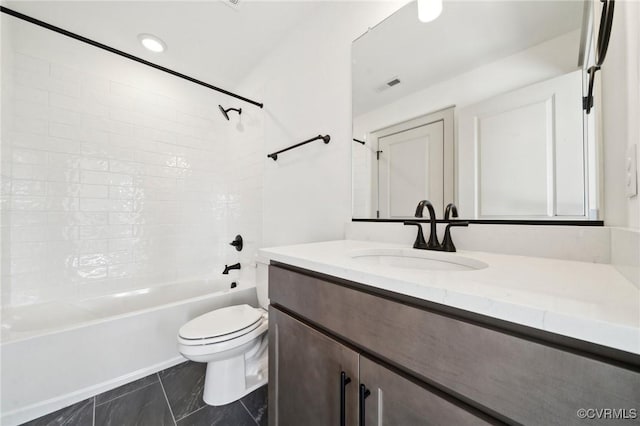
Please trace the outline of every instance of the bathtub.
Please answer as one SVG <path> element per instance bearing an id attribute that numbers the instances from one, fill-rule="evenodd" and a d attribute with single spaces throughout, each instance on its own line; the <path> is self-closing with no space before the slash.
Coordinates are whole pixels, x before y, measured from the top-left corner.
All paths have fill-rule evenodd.
<path id="1" fill-rule="evenodd" d="M 176 283 L 135 290 L 83 300 L 54 302 L 18 307 L 10 307 L 2 309 L 1 356 L 1 424 L 7 426 L 19 424 L 184 361 L 177 350 L 176 337 L 178 329 L 190 319 L 219 307 L 245 303 L 257 306 L 255 284 L 240 281 L 237 288 L 230 289 L 231 279 L 224 281 L 197 281 Z"/>

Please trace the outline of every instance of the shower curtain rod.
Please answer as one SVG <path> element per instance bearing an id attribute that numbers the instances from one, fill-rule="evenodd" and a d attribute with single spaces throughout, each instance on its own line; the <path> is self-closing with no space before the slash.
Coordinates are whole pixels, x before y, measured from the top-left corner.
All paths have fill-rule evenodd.
<path id="1" fill-rule="evenodd" d="M 158 65 L 133 55 L 66 30 L 29 16 L 0 5 L 1 12 L 49 30 L 63 35 L 118 55 L 128 59 L 156 69 L 191 82 L 235 98 L 254 105 L 263 108 L 263 103 L 258 102 L 212 85 L 184 74 L 178 72 L 168 68 Z"/>

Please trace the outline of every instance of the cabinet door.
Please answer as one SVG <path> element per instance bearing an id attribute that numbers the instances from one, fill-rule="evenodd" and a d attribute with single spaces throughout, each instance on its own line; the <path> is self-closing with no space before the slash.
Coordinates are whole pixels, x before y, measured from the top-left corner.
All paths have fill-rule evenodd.
<path id="1" fill-rule="evenodd" d="M 274 426 L 332 426 L 341 424 L 341 414 L 342 394 L 344 394 L 345 425 L 355 426 L 357 421 L 357 412 L 358 354 L 343 345 L 271 306 L 269 312 L 269 425 Z M 341 372 L 352 381 L 342 390 Z"/>
<path id="2" fill-rule="evenodd" d="M 365 426 L 406 426 L 429 425 L 481 425 L 494 424 L 492 420 L 479 417 L 457 403 L 452 403 L 453 399 L 436 394 L 375 362 L 361 355 L 360 360 L 360 387 L 368 392 L 366 397 L 360 396 L 364 409 Z"/>

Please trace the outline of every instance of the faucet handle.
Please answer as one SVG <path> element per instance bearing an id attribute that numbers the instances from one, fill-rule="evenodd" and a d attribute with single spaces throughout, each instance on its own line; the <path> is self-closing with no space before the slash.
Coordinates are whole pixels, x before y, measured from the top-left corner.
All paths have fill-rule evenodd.
<path id="1" fill-rule="evenodd" d="M 403 223 L 405 226 L 409 225 L 413 225 L 417 226 L 418 229 L 418 233 L 416 239 L 412 248 L 426 250 L 428 247 L 423 234 L 422 227 L 420 223 L 415 221 L 406 221 Z"/>
<path id="2" fill-rule="evenodd" d="M 230 241 L 230 245 L 235 247 L 237 251 L 242 251 L 243 247 L 243 239 L 241 235 L 236 235 L 235 239 L 231 242 Z"/>
<path id="3" fill-rule="evenodd" d="M 444 238 L 442 245 L 442 250 L 446 252 L 456 252 L 456 248 L 452 240 L 450 231 L 450 227 L 461 226 L 467 227 L 470 223 L 467 221 L 461 221 L 457 222 L 452 222 L 448 224 L 445 229 L 445 233 Z"/>
<path id="4" fill-rule="evenodd" d="M 456 205 L 454 203 L 450 203 L 446 206 L 444 214 L 444 220 L 449 220 L 450 213 L 453 218 L 457 218 L 458 217 L 458 213 Z"/>

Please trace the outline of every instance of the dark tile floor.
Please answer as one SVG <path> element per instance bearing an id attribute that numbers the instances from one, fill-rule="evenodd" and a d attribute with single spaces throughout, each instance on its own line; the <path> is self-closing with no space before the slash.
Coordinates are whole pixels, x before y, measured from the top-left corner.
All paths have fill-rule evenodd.
<path id="1" fill-rule="evenodd" d="M 119 387 L 24 424 L 23 426 L 214 426 L 262 426 L 267 424 L 267 388 L 264 386 L 238 401 L 221 407 L 207 406 L 202 399 L 206 364 L 186 362 Z"/>

